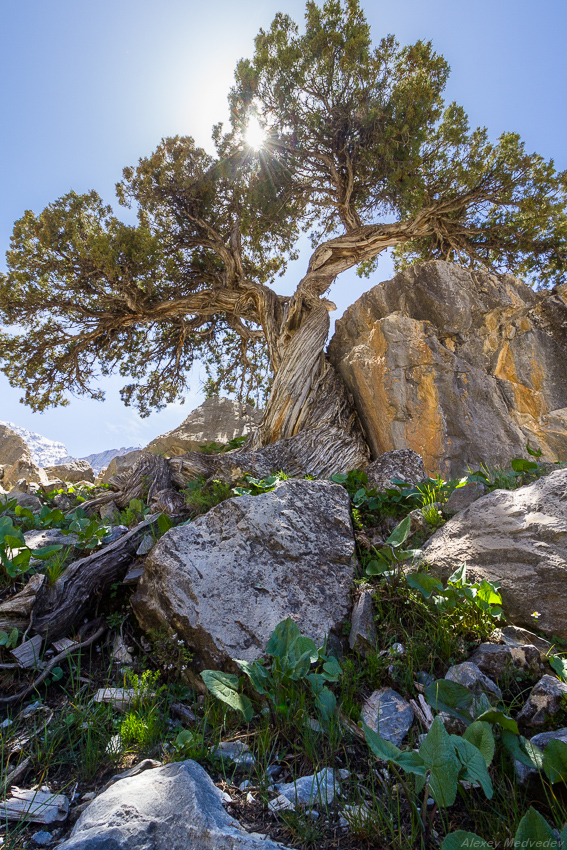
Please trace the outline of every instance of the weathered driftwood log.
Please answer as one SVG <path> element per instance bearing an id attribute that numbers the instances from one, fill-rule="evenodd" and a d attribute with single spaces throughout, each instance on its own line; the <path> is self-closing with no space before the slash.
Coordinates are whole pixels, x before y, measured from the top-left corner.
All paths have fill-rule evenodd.
<path id="1" fill-rule="evenodd" d="M 113 492 L 109 497 L 121 508 L 126 508 L 132 499 L 146 500 L 151 510 L 174 514 L 179 513 L 183 510 L 184 504 L 183 498 L 173 487 L 172 475 L 167 460 L 160 456 L 145 451 L 138 460 L 131 471 L 116 474 L 110 478 L 109 485 L 118 492 Z"/>
<path id="2" fill-rule="evenodd" d="M 275 471 L 283 471 L 292 478 L 307 475 L 324 478 L 338 472 L 345 472 L 355 468 L 365 468 L 371 459 L 364 444 L 352 439 L 350 434 L 337 427 L 322 430 L 313 428 L 302 431 L 298 434 L 256 450 L 240 449 L 222 454 L 207 455 L 200 452 L 191 452 L 168 459 L 172 480 L 177 487 L 182 488 L 189 481 L 201 476 L 206 479 L 214 478 L 233 483 L 247 473 L 263 479 Z M 341 461 L 337 463 L 339 454 Z"/>
<path id="3" fill-rule="evenodd" d="M 23 590 L 11 598 L 0 604 L 0 630 L 7 631 L 16 628 L 20 631 L 25 631 L 29 624 L 32 611 L 34 607 L 37 596 L 47 579 L 45 575 L 38 573 L 30 578 Z"/>
<path id="4" fill-rule="evenodd" d="M 87 612 L 94 607 L 97 601 L 109 586 L 122 578 L 131 562 L 144 535 L 157 528 L 157 516 L 155 515 L 140 523 L 116 541 L 88 556 L 73 562 L 53 585 L 49 585 L 44 575 L 33 576 L 22 591 L 0 606 L 0 626 L 4 629 L 14 628 L 25 629 L 31 624 L 34 632 L 53 640 L 68 634 L 70 630 L 81 622 Z"/>
<path id="5" fill-rule="evenodd" d="M 55 795 L 50 792 L 28 789 L 20 789 L 13 786 L 11 798 L 0 804 L 0 815 L 3 820 L 30 821 L 34 823 L 47 824 L 63 822 L 67 819 L 69 810 L 69 800 L 66 796 L 61 794 Z"/>

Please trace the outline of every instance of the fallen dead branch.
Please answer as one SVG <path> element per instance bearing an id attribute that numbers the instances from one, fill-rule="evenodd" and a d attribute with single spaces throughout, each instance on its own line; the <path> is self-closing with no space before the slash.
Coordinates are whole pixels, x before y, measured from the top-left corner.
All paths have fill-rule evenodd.
<path id="1" fill-rule="evenodd" d="M 29 685 L 18 693 L 8 697 L 0 697 L 0 704 L 11 704 L 22 700 L 45 680 L 53 668 L 61 661 L 80 649 L 84 649 L 94 643 L 103 635 L 107 628 L 106 624 L 102 624 L 91 637 L 77 644 L 73 647 L 68 647 L 52 659 L 46 666 L 40 675 Z"/>

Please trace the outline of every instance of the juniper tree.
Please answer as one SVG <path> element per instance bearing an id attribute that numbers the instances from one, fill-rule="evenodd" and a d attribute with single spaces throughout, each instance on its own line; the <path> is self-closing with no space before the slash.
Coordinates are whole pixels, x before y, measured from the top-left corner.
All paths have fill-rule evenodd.
<path id="1" fill-rule="evenodd" d="M 392 247 L 398 266 L 435 257 L 520 276 L 540 288 L 564 281 L 567 267 L 566 173 L 557 173 L 552 162 L 527 152 L 517 133 L 506 133 L 492 143 L 485 128 L 470 129 L 464 109 L 442 99 L 450 68 L 429 42 L 401 47 L 392 35 L 374 45 L 359 0 L 329 0 L 320 7 L 308 1 L 303 31 L 286 15 L 277 14 L 269 30 L 258 32 L 253 58 L 238 63 L 230 96 L 231 118 L 229 129 L 213 128 L 216 155 L 210 156 L 189 137 L 167 138 L 135 167 L 125 168 L 117 192 L 119 202 L 137 209 L 137 226 L 124 225 L 95 193 L 67 194 L 36 215 L 29 211 L 14 225 L 6 275 L 0 281 L 0 317 L 15 328 L 0 335 L 0 359 L 12 385 L 24 388 L 24 400 L 34 411 L 65 402 L 67 391 L 102 398 L 92 379 L 116 371 L 129 379 L 121 395 L 145 414 L 185 395 L 190 366 L 198 359 L 208 364 L 210 389 L 235 392 L 244 397 L 260 390 L 266 373 L 271 377 L 271 391 L 262 425 L 251 443 L 257 447 L 294 435 L 303 435 L 315 469 L 317 456 L 332 455 L 337 468 L 355 462 L 366 447 L 343 386 L 323 354 L 333 304 L 324 296 L 341 272 L 356 266 L 360 274 L 370 274 L 380 253 Z M 276 285 L 302 233 L 309 233 L 314 250 L 292 296 L 278 295 Z M 262 130 L 263 144 L 248 143 L 250 126 Z"/>

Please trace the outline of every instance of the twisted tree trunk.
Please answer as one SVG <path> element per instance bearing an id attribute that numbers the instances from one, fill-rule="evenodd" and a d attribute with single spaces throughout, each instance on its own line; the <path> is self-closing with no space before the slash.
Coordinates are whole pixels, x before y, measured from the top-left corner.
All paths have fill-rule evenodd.
<path id="1" fill-rule="evenodd" d="M 244 450 L 259 450 L 283 440 L 300 460 L 304 472 L 321 476 L 365 466 L 370 461 L 370 451 L 352 399 L 343 382 L 326 358 L 324 351 L 330 327 L 329 312 L 336 306 L 322 296 L 341 272 L 377 255 L 382 251 L 423 233 L 431 226 L 426 215 L 419 219 L 404 223 L 359 227 L 318 247 L 311 258 L 307 273 L 299 284 L 295 293 L 279 312 L 279 321 L 275 330 L 273 312 L 269 332 L 265 332 L 274 371 L 272 390 L 261 425 L 245 446 Z"/>

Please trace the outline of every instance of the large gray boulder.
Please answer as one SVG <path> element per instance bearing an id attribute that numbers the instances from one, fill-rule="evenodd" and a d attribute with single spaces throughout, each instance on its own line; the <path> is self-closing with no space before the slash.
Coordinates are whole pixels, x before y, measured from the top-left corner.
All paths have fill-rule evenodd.
<path id="1" fill-rule="evenodd" d="M 545 633 L 567 639 L 567 469 L 560 469 L 532 484 L 513 491 L 498 490 L 480 498 L 437 531 L 423 548 L 423 558 L 441 578 L 446 579 L 463 561 L 467 563 L 469 578 L 500 583 L 505 617 L 515 624 L 529 628 L 535 626 Z"/>
<path id="2" fill-rule="evenodd" d="M 179 427 L 158 437 L 148 444 L 145 450 L 168 457 L 185 454 L 190 451 L 198 451 L 201 445 L 212 442 L 224 445 L 231 440 L 245 435 L 259 425 L 263 415 L 262 411 L 230 399 L 217 397 L 211 397 L 193 411 L 189 415 Z"/>
<path id="3" fill-rule="evenodd" d="M 133 777 L 119 780 L 92 801 L 77 822 L 68 840 L 58 846 L 63 850 L 167 850 L 275 850 L 283 846 L 259 835 L 254 836 L 244 830 L 222 807 L 223 795 L 200 765 L 192 760 L 188 760 L 145 771 Z"/>
<path id="4" fill-rule="evenodd" d="M 449 477 L 462 475 L 468 465 L 493 464 L 526 454 L 526 442 L 541 448 L 544 460 L 567 459 L 567 349 L 565 345 L 567 314 L 567 285 L 539 293 L 509 275 L 492 275 L 439 260 L 412 266 L 366 292 L 337 322 L 335 334 L 329 346 L 329 356 L 353 397 L 374 458 L 392 449 L 413 449 L 423 457 L 427 473 Z"/>
<path id="5" fill-rule="evenodd" d="M 321 644 L 328 633 L 340 627 L 350 611 L 350 591 L 354 577 L 355 551 L 348 496 L 344 488 L 327 481 L 294 480 L 281 481 L 274 491 L 256 496 L 242 496 L 225 501 L 191 523 L 173 528 L 163 536 L 147 558 L 145 571 L 131 603 L 142 626 L 147 629 L 165 626 L 176 632 L 196 654 L 196 659 L 209 667 L 217 668 L 233 657 L 250 661 L 262 656 L 270 635 L 277 624 L 291 616 L 304 634 Z"/>

